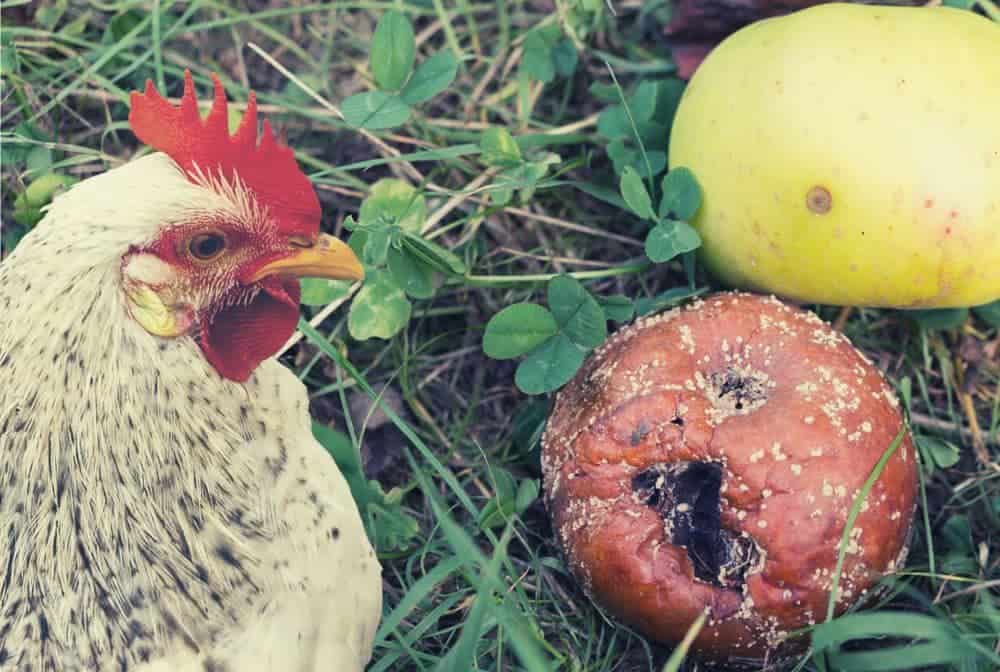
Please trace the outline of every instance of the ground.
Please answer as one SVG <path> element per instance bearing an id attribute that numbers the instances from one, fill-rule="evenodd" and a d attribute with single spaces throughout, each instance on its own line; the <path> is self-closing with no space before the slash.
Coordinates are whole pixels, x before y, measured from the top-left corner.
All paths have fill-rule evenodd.
<path id="1" fill-rule="evenodd" d="M 596 610 L 567 572 L 538 492 L 540 473 L 537 437 L 551 395 L 526 395 L 514 384 L 518 360 L 497 360 L 483 353 L 484 326 L 501 309 L 521 301 L 545 302 L 545 283 L 555 274 L 574 273 L 595 297 L 627 296 L 648 310 L 715 287 L 711 278 L 679 258 L 652 265 L 642 252 L 649 225 L 628 211 L 618 193 L 624 165 L 661 174 L 670 115 L 683 86 L 663 36 L 672 9 L 669 2 L 573 0 L 506 2 L 222 2 L 16 2 L 3 4 L 3 237 L 5 253 L 38 218 L 37 210 L 59 186 L 125 162 L 141 149 L 127 127 L 127 94 L 151 78 L 177 97 L 184 68 L 191 69 L 204 96 L 210 72 L 218 72 L 232 100 L 245 101 L 248 88 L 257 90 L 263 114 L 283 133 L 319 189 L 326 229 L 345 237 L 372 185 L 384 177 L 405 180 L 425 199 L 395 264 L 423 262 L 422 271 L 381 274 L 387 284 L 351 299 L 342 288 L 316 284 L 304 315 L 314 327 L 281 357 L 307 384 L 320 437 L 343 464 L 370 524 L 384 567 L 386 608 L 371 670 L 613 670 L 706 669 L 691 660 L 677 665 L 669 648 L 646 641 Z M 913 552 L 874 609 L 927 616 L 936 629 L 923 631 L 937 655 L 901 640 L 861 643 L 858 648 L 882 652 L 877 669 L 997 669 L 1000 622 L 1000 446 L 1000 336 L 996 314 L 933 313 L 809 306 L 851 338 L 910 400 L 910 418 L 925 460 Z M 407 72 L 370 49 L 379 17 L 395 6 L 414 27 L 417 67 L 439 53 L 444 79 L 400 109 L 362 92 L 398 89 Z M 456 254 L 428 251 L 439 287 L 427 292 L 428 271 L 415 236 Z M 374 202 L 365 226 L 378 228 L 379 214 L 399 214 L 391 203 Z M 527 371 L 520 387 L 553 387 L 556 383 Z M 406 29 L 397 23 L 380 44 L 400 44 Z M 805 657 L 797 669 L 827 670 L 821 657 Z M 392 277 L 408 278 L 411 301 L 402 296 Z M 384 407 L 372 411 L 365 389 L 378 392 Z M 371 485 L 352 464 L 358 448 Z M 505 128 L 521 149 L 510 150 L 507 136 L 487 129 Z M 342 354 L 358 369 L 353 372 L 333 363 Z M 457 61 L 457 76 L 448 83 L 449 61 Z M 397 116 L 378 129 L 387 109 Z"/>

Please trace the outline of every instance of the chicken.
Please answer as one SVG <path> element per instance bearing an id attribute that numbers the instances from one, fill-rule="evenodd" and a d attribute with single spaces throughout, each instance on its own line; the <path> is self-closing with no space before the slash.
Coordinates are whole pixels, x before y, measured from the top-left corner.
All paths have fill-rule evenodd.
<path id="1" fill-rule="evenodd" d="M 134 134 L 158 151 L 82 182 L 55 199 L 41 222 L 0 266 L 0 602 L 0 670 L 26 672 L 126 671 L 141 672 L 350 672 L 365 667 L 381 612 L 381 571 L 344 478 L 311 433 L 305 388 L 292 373 L 271 358 L 298 324 L 299 276 L 360 280 L 363 267 L 347 245 L 319 232 L 320 208 L 315 192 L 289 149 L 276 140 L 266 121 L 259 137 L 253 93 L 239 129 L 230 137 L 225 94 L 217 78 L 211 112 L 200 118 L 189 72 L 179 109 L 152 88 L 132 95 L 130 121 Z"/>

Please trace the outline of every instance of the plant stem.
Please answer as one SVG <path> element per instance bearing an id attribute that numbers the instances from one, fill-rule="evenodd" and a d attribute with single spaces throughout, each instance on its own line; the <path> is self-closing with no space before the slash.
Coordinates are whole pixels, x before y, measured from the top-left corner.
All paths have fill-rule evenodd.
<path id="1" fill-rule="evenodd" d="M 499 287 L 527 283 L 541 283 L 546 282 L 560 275 L 559 273 L 550 273 L 546 274 L 510 275 L 467 275 L 455 281 L 471 286 L 488 287 Z M 579 280 L 591 280 L 640 273 L 650 268 L 654 265 L 648 261 L 622 265 L 608 269 L 574 272 L 565 274 Z"/>

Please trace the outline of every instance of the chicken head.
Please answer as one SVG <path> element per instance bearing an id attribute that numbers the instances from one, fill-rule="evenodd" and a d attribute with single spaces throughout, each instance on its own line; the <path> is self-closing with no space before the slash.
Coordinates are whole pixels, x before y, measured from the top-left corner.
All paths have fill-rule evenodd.
<path id="1" fill-rule="evenodd" d="M 245 381 L 261 361 L 275 353 L 293 332 L 299 316 L 299 276 L 352 280 L 363 279 L 363 268 L 348 245 L 319 231 L 320 206 L 311 184 L 299 168 L 291 149 L 278 142 L 266 121 L 258 142 L 256 102 L 252 92 L 237 133 L 229 135 L 226 95 L 217 76 L 213 103 L 206 119 L 199 114 L 191 74 L 186 72 L 184 94 L 179 108 L 168 103 L 149 82 L 143 94 L 133 92 L 130 123 L 137 136 L 155 149 L 162 151 L 185 180 L 199 192 L 198 207 L 184 209 L 184 220 L 164 222 L 151 239 L 130 245 L 122 259 L 122 283 L 129 314 L 149 332 L 162 338 L 192 334 L 217 373 L 233 381 Z"/>

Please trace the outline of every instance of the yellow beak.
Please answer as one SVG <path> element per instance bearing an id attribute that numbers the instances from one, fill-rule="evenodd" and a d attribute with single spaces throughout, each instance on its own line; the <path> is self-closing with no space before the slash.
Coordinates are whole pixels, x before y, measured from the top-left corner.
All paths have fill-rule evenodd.
<path id="1" fill-rule="evenodd" d="M 330 279 L 359 281 L 364 279 L 364 272 L 362 264 L 349 246 L 335 237 L 321 233 L 315 243 L 298 245 L 296 251 L 290 255 L 261 266 L 250 279 L 255 282 L 272 275 L 291 275 L 297 277 L 310 277 Z"/>

